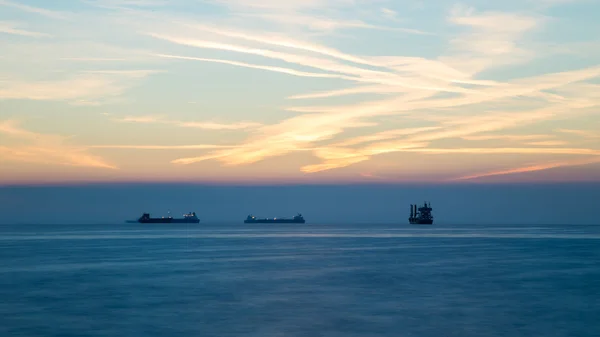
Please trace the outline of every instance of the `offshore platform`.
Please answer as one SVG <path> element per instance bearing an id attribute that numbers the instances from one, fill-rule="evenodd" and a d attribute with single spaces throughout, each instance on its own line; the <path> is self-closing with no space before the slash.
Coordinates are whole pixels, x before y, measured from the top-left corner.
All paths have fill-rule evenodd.
<path id="1" fill-rule="evenodd" d="M 432 209 L 430 203 L 425 202 L 422 207 L 417 207 L 417 205 L 410 205 L 411 207 L 409 222 L 410 224 L 425 225 L 429 225 L 433 224 L 433 217 L 431 214 Z"/>

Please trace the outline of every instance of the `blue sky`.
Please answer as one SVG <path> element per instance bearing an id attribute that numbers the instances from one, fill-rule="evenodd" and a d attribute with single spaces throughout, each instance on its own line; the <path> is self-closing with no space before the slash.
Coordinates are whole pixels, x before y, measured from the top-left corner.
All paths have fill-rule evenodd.
<path id="1" fill-rule="evenodd" d="M 0 183 L 98 181 L 324 182 L 441 181 L 600 181 L 600 45 L 597 1 L 537 0 L 491 2 L 318 0 L 290 1 L 260 0 L 106 0 L 32 1 L 0 0 Z"/>

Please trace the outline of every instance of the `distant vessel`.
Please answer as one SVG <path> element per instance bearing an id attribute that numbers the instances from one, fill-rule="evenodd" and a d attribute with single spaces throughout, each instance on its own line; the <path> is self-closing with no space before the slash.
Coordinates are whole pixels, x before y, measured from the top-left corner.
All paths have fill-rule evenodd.
<path id="1" fill-rule="evenodd" d="M 411 224 L 425 225 L 429 225 L 433 224 L 433 217 L 431 214 L 432 209 L 430 203 L 425 202 L 423 206 L 417 209 L 417 205 L 411 205 L 411 209 L 410 213 L 409 222 Z"/>
<path id="2" fill-rule="evenodd" d="M 127 221 L 130 223 L 134 222 L 145 223 L 199 223 L 200 221 L 195 212 L 189 212 L 191 213 L 184 214 L 182 218 L 174 218 L 170 216 L 157 218 L 151 218 L 149 213 L 145 213 L 136 221 Z"/>
<path id="3" fill-rule="evenodd" d="M 299 214 L 291 218 L 256 218 L 256 217 L 252 215 L 248 215 L 247 219 L 243 222 L 246 223 L 305 223 L 305 220 L 301 214 Z"/>

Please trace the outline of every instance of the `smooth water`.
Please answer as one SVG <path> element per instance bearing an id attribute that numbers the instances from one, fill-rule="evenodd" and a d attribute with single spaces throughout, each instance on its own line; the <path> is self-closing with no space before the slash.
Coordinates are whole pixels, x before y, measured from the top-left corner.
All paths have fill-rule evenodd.
<path id="1" fill-rule="evenodd" d="M 121 224 L 101 226 L 0 226 L 0 336 L 287 336 L 395 336 L 524 336 L 600 336 L 600 226 L 510 226 L 308 225 L 151 225 Z"/>

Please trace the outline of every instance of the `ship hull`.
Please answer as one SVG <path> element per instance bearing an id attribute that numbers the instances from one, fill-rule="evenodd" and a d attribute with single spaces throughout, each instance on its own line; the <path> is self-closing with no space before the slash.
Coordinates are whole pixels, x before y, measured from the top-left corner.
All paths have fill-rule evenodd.
<path id="1" fill-rule="evenodd" d="M 159 223 L 163 224 L 164 223 L 197 223 L 201 222 L 197 219 L 192 220 L 184 219 L 157 218 L 155 219 L 149 219 L 139 220 L 135 222 L 147 224 L 148 223 L 152 224 Z"/>
<path id="2" fill-rule="evenodd" d="M 174 219 L 170 222 L 173 223 L 196 223 L 196 224 L 200 222 L 200 220 L 198 219 L 193 220 L 179 219 Z"/>
<path id="3" fill-rule="evenodd" d="M 147 224 L 160 223 L 171 223 L 172 221 L 172 219 L 165 218 L 163 219 L 150 219 L 138 220 L 139 223 Z"/>
<path id="4" fill-rule="evenodd" d="M 411 224 L 418 225 L 432 225 L 433 223 L 433 219 L 409 219 L 409 223 Z"/>
<path id="5" fill-rule="evenodd" d="M 288 219 L 290 220 L 284 219 L 276 219 L 278 220 L 272 219 L 257 219 L 253 220 L 244 220 L 244 223 L 305 223 L 305 220 L 298 220 Z"/>

